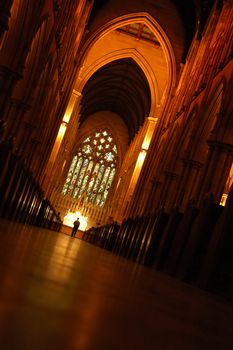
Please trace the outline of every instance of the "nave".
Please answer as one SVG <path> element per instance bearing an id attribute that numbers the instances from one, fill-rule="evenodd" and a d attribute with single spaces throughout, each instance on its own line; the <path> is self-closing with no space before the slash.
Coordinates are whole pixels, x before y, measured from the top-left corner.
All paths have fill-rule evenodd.
<path id="1" fill-rule="evenodd" d="M 1 220 L 0 225 L 1 242 L 0 251 L 1 310 L 0 315 L 0 348 L 6 350 L 22 349 L 43 350 L 71 349 L 86 350 L 129 350 L 134 349 L 183 350 L 233 349 L 233 304 L 220 296 L 209 293 L 151 269 L 128 260 L 76 238 L 72 238 L 67 234 Z"/>

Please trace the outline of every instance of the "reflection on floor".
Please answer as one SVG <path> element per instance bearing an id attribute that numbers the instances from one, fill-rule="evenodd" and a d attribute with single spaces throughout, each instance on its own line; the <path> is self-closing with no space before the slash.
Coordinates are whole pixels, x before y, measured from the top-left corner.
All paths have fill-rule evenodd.
<path id="1" fill-rule="evenodd" d="M 233 349 L 233 304 L 224 300 L 152 270 L 136 264 L 81 241 L 63 234 L 32 227 L 0 221 L 0 349 L 9 350 L 27 349 L 34 350 L 74 349 L 83 350 L 130 350 L 145 349 L 171 350 Z"/>

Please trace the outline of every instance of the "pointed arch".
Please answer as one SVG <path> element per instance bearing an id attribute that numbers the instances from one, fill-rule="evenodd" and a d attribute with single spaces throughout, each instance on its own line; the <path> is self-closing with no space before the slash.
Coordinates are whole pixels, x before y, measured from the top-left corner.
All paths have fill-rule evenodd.
<path id="1" fill-rule="evenodd" d="M 109 190 L 112 184 L 118 164 L 118 150 L 114 139 L 111 133 L 105 128 L 96 130 L 82 139 L 77 150 L 76 154 L 73 158 L 69 169 L 67 177 L 62 190 L 63 195 L 68 195 L 74 198 L 87 200 L 91 203 L 98 206 L 103 207 L 107 199 Z"/>
<path id="2" fill-rule="evenodd" d="M 150 64 L 143 55 L 133 48 L 125 49 L 117 50 L 103 56 L 98 59 L 90 66 L 86 69 L 84 69 L 81 75 L 82 78 L 77 81 L 75 86 L 75 90 L 82 91 L 86 83 L 96 71 L 107 64 L 116 60 L 124 58 L 130 58 L 134 60 L 142 70 L 146 77 L 150 88 L 151 98 L 151 105 L 150 116 L 154 117 L 156 112 L 156 108 L 158 107 L 161 96 L 159 95 L 159 91 L 157 79 L 152 68 Z"/>
<path id="3" fill-rule="evenodd" d="M 79 53 L 79 64 L 81 72 L 84 67 L 83 65 L 86 57 L 93 46 L 100 38 L 102 38 L 109 33 L 123 26 L 137 22 L 145 24 L 157 38 L 163 50 L 164 56 L 166 61 L 168 73 L 168 78 L 167 87 L 163 97 L 166 96 L 170 93 L 176 82 L 176 64 L 175 57 L 172 46 L 165 32 L 155 19 L 152 16 L 145 12 L 138 13 L 132 13 L 127 15 L 121 16 L 107 23 L 95 31 L 95 33 L 90 36 L 81 49 Z M 151 72 L 148 65 L 144 59 L 134 52 L 132 50 L 131 52 L 134 56 L 135 61 L 138 63 L 143 70 L 147 78 L 151 88 L 151 96 L 153 90 L 153 95 L 157 96 L 155 101 L 159 100 L 158 99 L 158 93 L 156 83 L 154 87 L 154 85 L 149 77 Z M 150 111 L 150 116 L 154 117 L 155 111 L 156 101 L 153 106 L 153 110 Z M 121 54 L 124 55 L 123 51 Z"/>

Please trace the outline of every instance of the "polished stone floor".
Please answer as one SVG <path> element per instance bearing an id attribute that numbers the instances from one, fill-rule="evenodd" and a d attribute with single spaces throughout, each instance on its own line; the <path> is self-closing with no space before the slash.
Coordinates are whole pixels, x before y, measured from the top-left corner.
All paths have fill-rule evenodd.
<path id="1" fill-rule="evenodd" d="M 7 350 L 54 350 L 58 349 L 67 350 L 71 349 L 86 350 L 145 350 L 149 349 L 160 350 L 198 350 L 233 349 L 233 304 L 218 296 L 211 295 L 194 287 L 162 274 L 131 262 L 66 234 L 0 221 L 0 349 Z"/>

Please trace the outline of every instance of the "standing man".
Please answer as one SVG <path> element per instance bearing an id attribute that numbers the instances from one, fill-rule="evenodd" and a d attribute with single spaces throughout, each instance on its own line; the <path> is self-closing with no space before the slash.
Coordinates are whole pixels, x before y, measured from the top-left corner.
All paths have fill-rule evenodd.
<path id="1" fill-rule="evenodd" d="M 73 225 L 72 234 L 71 232 L 71 237 L 75 237 L 75 236 L 80 224 L 79 218 L 78 218 L 74 221 Z"/>

